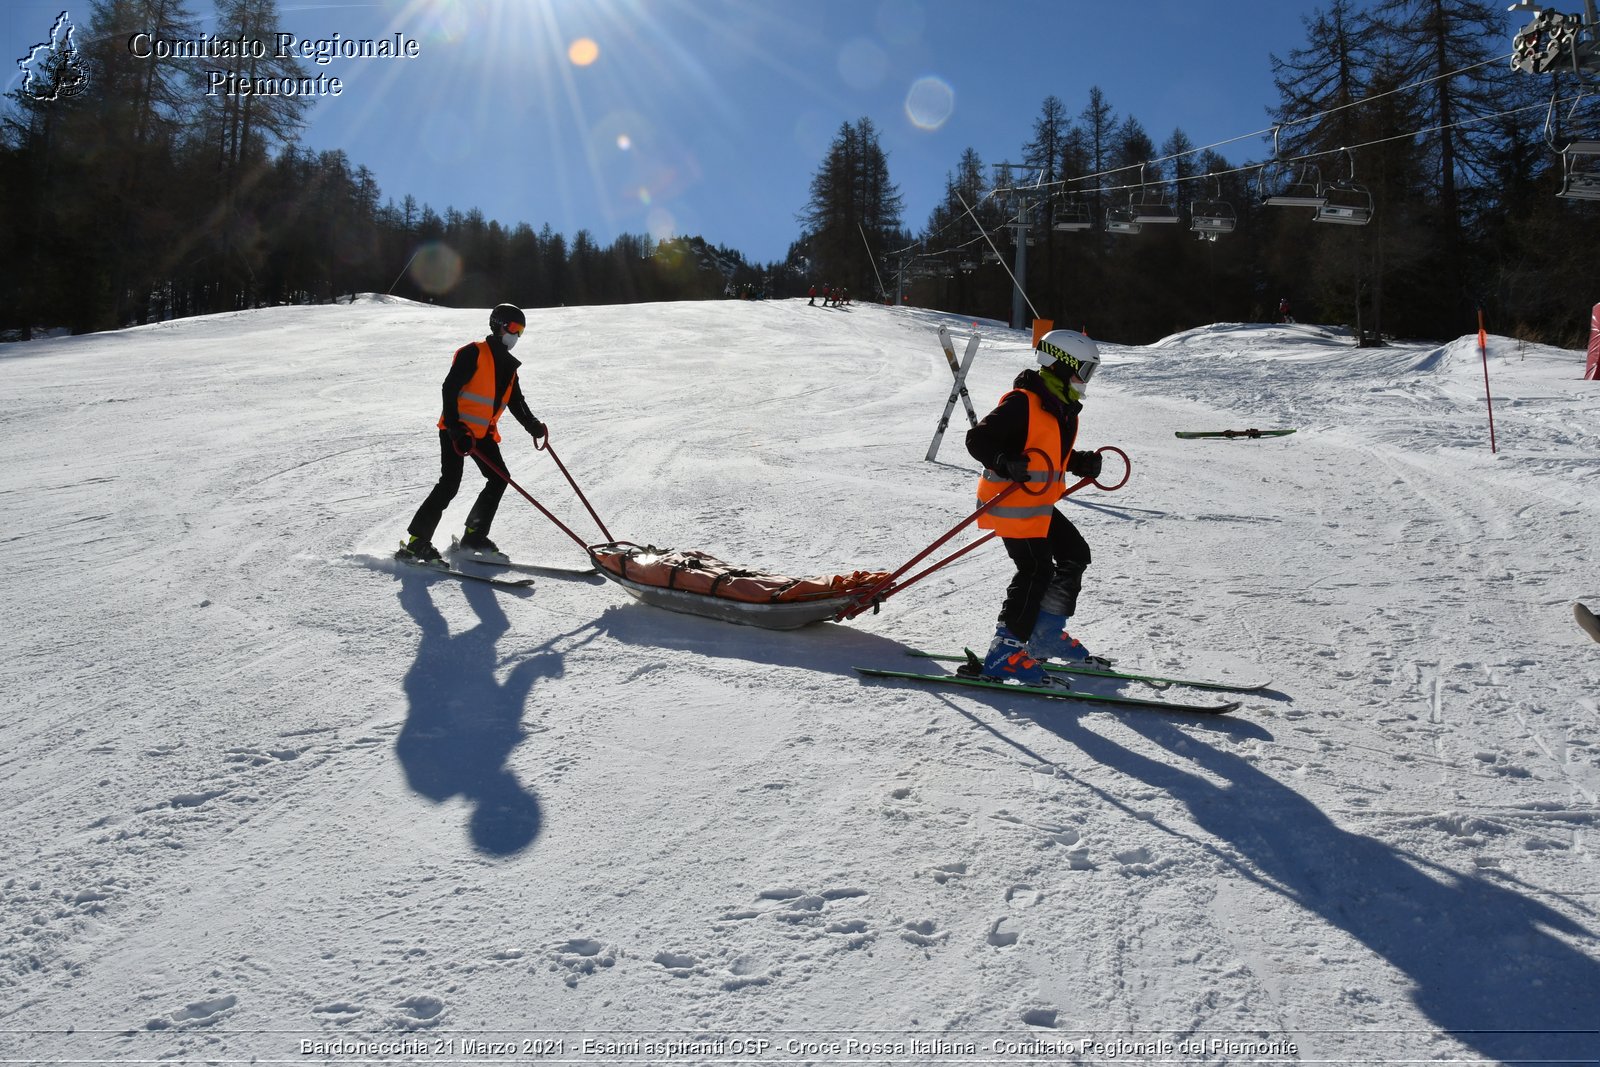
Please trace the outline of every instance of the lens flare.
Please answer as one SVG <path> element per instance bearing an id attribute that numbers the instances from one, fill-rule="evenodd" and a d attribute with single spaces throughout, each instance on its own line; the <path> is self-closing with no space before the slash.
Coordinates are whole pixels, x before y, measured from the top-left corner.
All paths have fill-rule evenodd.
<path id="1" fill-rule="evenodd" d="M 443 241 L 433 241 L 421 245 L 412 259 L 409 273 L 413 281 L 425 292 L 431 295 L 441 295 L 448 292 L 458 284 L 462 276 L 463 262 L 461 256 Z"/>
<path id="2" fill-rule="evenodd" d="M 632 139 L 626 134 L 620 134 L 617 138 L 616 143 L 619 150 L 626 152 L 632 148 Z"/>
<path id="3" fill-rule="evenodd" d="M 660 207 L 655 207 L 648 212 L 646 218 L 646 224 L 649 235 L 658 240 L 671 239 L 675 235 L 677 222 L 672 213 Z"/>
<path id="4" fill-rule="evenodd" d="M 585 37 L 576 39 L 568 47 L 568 58 L 575 66 L 586 67 L 592 64 L 599 58 L 599 46 L 594 40 Z"/>
<path id="5" fill-rule="evenodd" d="M 954 90 L 943 80 L 935 76 L 924 76 L 913 83 L 907 94 L 904 107 L 907 116 L 914 125 L 921 129 L 930 131 L 939 129 L 952 116 L 955 100 Z"/>

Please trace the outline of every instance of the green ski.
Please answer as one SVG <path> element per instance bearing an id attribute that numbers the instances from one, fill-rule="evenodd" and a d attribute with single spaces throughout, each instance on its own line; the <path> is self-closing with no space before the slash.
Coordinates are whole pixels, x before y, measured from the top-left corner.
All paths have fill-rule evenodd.
<path id="1" fill-rule="evenodd" d="M 954 674 L 928 674 L 885 670 L 856 666 L 854 670 L 866 676 L 919 682 L 940 685 L 958 685 L 1016 694 L 1037 696 L 1117 707 L 1135 708 L 1175 713 L 1221 715 L 1237 710 L 1242 704 L 1236 701 L 1223 704 L 1190 704 L 1134 697 L 1076 692 L 1062 685 L 1028 686 Z"/>
<path id="2" fill-rule="evenodd" d="M 1267 688 L 1271 682 L 1249 683 L 1231 683 L 1209 680 L 1172 677 L 1045 661 L 1046 670 L 1060 673 L 1142 683 L 1159 688 L 1174 686 L 1225 692 L 1258 692 Z M 950 662 L 970 662 L 974 655 L 969 649 L 963 654 L 932 652 L 912 649 L 907 654 L 917 657 Z"/>
<path id="3" fill-rule="evenodd" d="M 1264 430 L 1251 428 L 1243 430 L 1205 431 L 1176 431 L 1174 436 L 1183 439 L 1218 438 L 1232 439 L 1237 438 L 1256 438 L 1284 436 L 1295 433 L 1296 429 L 1272 429 Z"/>

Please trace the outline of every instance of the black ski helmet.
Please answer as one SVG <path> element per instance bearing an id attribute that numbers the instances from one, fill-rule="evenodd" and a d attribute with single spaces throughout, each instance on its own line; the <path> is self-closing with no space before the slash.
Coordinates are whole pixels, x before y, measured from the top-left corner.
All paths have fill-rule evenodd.
<path id="1" fill-rule="evenodd" d="M 491 310 L 489 322 L 489 329 L 491 334 L 498 334 L 502 332 L 505 325 L 509 323 L 514 323 L 521 327 L 526 325 L 525 313 L 515 305 L 507 303 L 501 303 Z"/>

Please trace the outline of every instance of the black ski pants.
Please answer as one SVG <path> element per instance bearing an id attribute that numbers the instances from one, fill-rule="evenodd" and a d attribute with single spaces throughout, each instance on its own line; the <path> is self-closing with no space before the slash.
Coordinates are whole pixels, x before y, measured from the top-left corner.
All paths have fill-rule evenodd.
<path id="1" fill-rule="evenodd" d="M 441 468 L 440 478 L 417 512 L 407 530 L 410 534 L 431 542 L 445 510 L 458 492 L 464 471 L 464 457 L 456 452 L 447 432 L 440 430 Z M 507 483 L 484 463 L 484 458 L 501 470 L 507 470 L 498 445 L 490 436 L 475 441 L 474 462 L 487 480 L 468 515 L 465 526 L 486 537 L 506 488 Z"/>
<path id="2" fill-rule="evenodd" d="M 1008 587 L 998 620 L 1024 641 L 1028 639 L 1042 609 L 1069 617 L 1075 613 L 1084 571 L 1092 560 L 1089 545 L 1074 525 L 1058 510 L 1053 509 L 1047 535 L 1041 538 L 1001 538 L 1007 552 L 1016 565 L 1017 572 Z"/>

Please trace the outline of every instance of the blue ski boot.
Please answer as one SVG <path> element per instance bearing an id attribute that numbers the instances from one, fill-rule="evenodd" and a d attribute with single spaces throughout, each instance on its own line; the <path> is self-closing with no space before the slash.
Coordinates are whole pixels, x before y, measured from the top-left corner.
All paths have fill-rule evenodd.
<path id="1" fill-rule="evenodd" d="M 1102 657 L 1094 656 L 1065 630 L 1066 616 L 1041 611 L 1027 643 L 1027 650 L 1030 656 L 1038 660 L 1055 659 L 1064 663 L 1096 667 L 1110 667 L 1111 661 Z"/>
<path id="2" fill-rule="evenodd" d="M 982 677 L 995 681 L 1013 681 L 1032 686 L 1047 684 L 1047 673 L 1042 665 L 1029 654 L 1026 644 L 1004 625 L 1000 623 L 983 662 Z"/>

